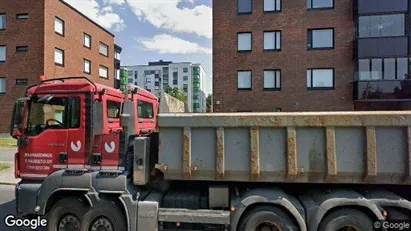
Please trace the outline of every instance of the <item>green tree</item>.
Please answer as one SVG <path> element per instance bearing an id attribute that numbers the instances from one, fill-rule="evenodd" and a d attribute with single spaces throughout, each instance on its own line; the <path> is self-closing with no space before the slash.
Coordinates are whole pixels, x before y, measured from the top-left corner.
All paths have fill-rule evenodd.
<path id="1" fill-rule="evenodd" d="M 212 112 L 212 94 L 209 94 L 206 99 L 206 104 L 207 112 Z"/>
<path id="2" fill-rule="evenodd" d="M 175 98 L 176 98 L 181 101 L 185 103 L 187 103 L 187 95 L 184 91 L 177 88 L 178 87 L 170 88 L 172 87 L 168 87 L 163 91 L 168 94 Z"/>

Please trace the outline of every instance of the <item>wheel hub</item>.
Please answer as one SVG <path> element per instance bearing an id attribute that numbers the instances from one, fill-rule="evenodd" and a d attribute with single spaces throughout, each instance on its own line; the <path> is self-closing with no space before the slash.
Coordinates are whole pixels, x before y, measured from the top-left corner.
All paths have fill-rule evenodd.
<path id="1" fill-rule="evenodd" d="M 67 215 L 66 215 L 60 220 L 59 227 L 59 231 L 79 231 L 80 229 L 81 224 L 79 219 L 76 216 L 69 214 Z"/>
<path id="2" fill-rule="evenodd" d="M 102 217 L 95 220 L 95 222 L 91 224 L 91 231 L 114 231 L 114 229 L 112 224 L 109 219 L 105 217 Z"/>
<path id="3" fill-rule="evenodd" d="M 261 224 L 256 228 L 256 231 L 281 231 L 281 229 L 275 224 L 271 222 L 265 222 Z"/>

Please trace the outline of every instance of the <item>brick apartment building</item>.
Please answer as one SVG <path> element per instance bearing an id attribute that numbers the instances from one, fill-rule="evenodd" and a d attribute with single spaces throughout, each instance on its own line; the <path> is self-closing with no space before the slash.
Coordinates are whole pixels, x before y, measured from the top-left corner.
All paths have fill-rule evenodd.
<path id="1" fill-rule="evenodd" d="M 0 103 L 2 110 L 0 110 L 0 133 L 7 133 L 13 104 L 15 100 L 24 95 L 25 89 L 30 85 L 38 83 L 39 77 L 43 75 L 49 78 L 58 77 L 85 76 L 96 82 L 110 86 L 114 86 L 120 65 L 118 52 L 122 49 L 114 44 L 114 35 L 63 1 L 57 0 L 26 0 L 8 1 L 0 1 Z"/>
<path id="2" fill-rule="evenodd" d="M 215 112 L 258 111 L 330 111 L 353 110 L 411 110 L 411 83 L 409 77 L 411 46 L 410 28 L 411 24 L 408 16 L 411 8 L 410 0 L 231 0 L 213 1 L 213 103 Z"/>

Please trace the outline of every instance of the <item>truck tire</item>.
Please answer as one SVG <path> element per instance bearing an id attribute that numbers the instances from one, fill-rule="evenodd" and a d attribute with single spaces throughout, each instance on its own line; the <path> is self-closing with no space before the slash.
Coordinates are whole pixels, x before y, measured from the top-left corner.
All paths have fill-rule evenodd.
<path id="1" fill-rule="evenodd" d="M 367 215 L 359 210 L 346 208 L 347 209 L 340 209 L 331 213 L 324 218 L 320 225 L 319 231 L 331 231 L 344 230 L 365 231 L 374 231 L 373 226 L 374 227 L 372 219 Z"/>
<path id="2" fill-rule="evenodd" d="M 265 206 L 261 206 L 249 211 L 245 216 L 240 223 L 238 231 L 260 231 L 264 230 L 273 231 L 294 231 L 299 230 L 295 224 L 292 218 L 289 217 L 285 212 L 280 209 L 275 207 Z"/>
<path id="3" fill-rule="evenodd" d="M 80 231 L 81 229 L 81 219 L 87 211 L 87 206 L 84 205 L 79 198 L 72 197 L 66 198 L 59 201 L 55 203 L 48 213 L 47 212 L 46 218 L 48 222 L 47 226 L 49 231 L 69 230 Z"/>
<path id="4" fill-rule="evenodd" d="M 123 231 L 127 230 L 127 227 L 124 215 L 122 216 L 123 212 L 120 209 L 114 202 L 107 200 L 103 200 L 94 206 L 84 215 L 82 225 L 81 231 Z"/>

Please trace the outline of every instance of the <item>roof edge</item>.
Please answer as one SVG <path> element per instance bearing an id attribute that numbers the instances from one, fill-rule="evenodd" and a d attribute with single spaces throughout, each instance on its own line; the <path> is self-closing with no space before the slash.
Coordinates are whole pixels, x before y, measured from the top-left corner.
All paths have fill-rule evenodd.
<path id="1" fill-rule="evenodd" d="M 109 34 L 113 37 L 115 37 L 115 35 L 111 32 L 103 27 L 93 20 L 88 17 L 84 14 L 82 13 L 71 5 L 63 0 L 58 0 L 62 3 L 79 14 L 86 19 L 104 31 Z"/>

